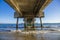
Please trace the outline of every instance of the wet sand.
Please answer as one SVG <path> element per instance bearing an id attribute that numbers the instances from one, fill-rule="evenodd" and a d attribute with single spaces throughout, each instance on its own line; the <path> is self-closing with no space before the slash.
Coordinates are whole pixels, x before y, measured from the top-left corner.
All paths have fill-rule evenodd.
<path id="1" fill-rule="evenodd" d="M 29 32 L 29 34 L 27 34 L 23 32 L 0 32 L 0 40 L 60 40 L 60 31 L 45 31 L 41 32 L 43 31 L 37 32 L 35 30 L 35 34 L 34 32 L 32 33 Z"/>

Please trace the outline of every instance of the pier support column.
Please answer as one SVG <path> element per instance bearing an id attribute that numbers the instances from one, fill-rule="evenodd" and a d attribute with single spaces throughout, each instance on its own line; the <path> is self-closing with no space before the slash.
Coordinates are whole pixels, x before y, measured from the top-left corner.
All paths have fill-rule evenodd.
<path id="1" fill-rule="evenodd" d="M 43 30 L 42 18 L 40 16 L 40 20 L 41 30 Z"/>
<path id="2" fill-rule="evenodd" d="M 26 25 L 27 21 L 26 23 L 27 19 L 25 17 L 24 19 L 24 28 L 26 31 Z"/>
<path id="3" fill-rule="evenodd" d="M 33 26 L 32 24 L 33 31 L 35 27 L 34 26 L 34 18 L 32 22 Z"/>
<path id="4" fill-rule="evenodd" d="M 19 18 L 17 16 L 16 27 L 16 32 L 18 29 L 18 22 Z"/>

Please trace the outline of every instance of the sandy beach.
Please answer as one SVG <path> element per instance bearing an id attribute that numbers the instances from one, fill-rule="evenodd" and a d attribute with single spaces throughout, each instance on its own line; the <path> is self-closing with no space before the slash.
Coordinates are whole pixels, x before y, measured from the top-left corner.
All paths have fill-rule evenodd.
<path id="1" fill-rule="evenodd" d="M 60 40 L 60 31 L 46 31 L 42 30 L 44 31 L 35 31 L 23 32 L 0 32 L 0 40 Z"/>

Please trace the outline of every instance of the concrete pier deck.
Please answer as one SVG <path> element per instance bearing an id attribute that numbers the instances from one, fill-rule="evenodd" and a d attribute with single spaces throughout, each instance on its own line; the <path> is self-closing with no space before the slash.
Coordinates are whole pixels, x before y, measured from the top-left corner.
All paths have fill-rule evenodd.
<path id="1" fill-rule="evenodd" d="M 35 32 L 31 31 L 29 32 L 0 32 L 0 40 L 60 40 L 60 31 L 33 31 Z M 27 33 L 28 33 L 28 34 L 27 35 Z"/>

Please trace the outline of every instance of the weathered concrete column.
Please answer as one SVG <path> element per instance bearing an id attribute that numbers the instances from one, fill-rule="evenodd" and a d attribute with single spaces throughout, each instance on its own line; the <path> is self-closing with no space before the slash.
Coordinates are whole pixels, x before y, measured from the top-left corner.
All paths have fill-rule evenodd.
<path id="1" fill-rule="evenodd" d="M 42 11 L 41 10 L 39 14 L 40 20 L 41 30 L 43 30 L 42 18 L 44 18 L 44 12 Z"/>
<path id="2" fill-rule="evenodd" d="M 19 18 L 17 16 L 16 27 L 16 32 L 18 29 L 18 24 Z"/>
<path id="3" fill-rule="evenodd" d="M 34 28 L 34 22 L 35 20 L 33 18 L 32 25 L 33 23 L 32 27 L 34 30 L 35 26 Z"/>
<path id="4" fill-rule="evenodd" d="M 26 26 L 27 20 L 28 19 L 24 18 L 24 27 L 26 30 Z"/>
<path id="5" fill-rule="evenodd" d="M 41 30 L 43 30 L 42 18 L 40 16 L 40 20 Z"/>
<path id="6" fill-rule="evenodd" d="M 35 30 L 34 22 L 34 18 L 32 22 L 33 25 L 32 26 L 33 30 Z"/>

